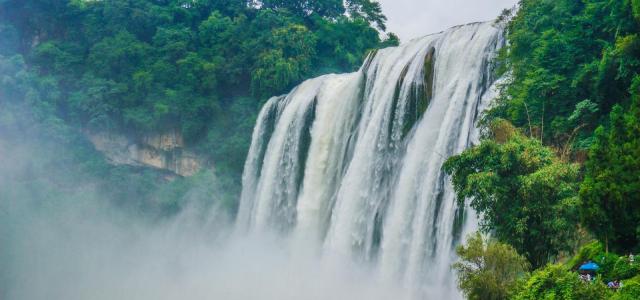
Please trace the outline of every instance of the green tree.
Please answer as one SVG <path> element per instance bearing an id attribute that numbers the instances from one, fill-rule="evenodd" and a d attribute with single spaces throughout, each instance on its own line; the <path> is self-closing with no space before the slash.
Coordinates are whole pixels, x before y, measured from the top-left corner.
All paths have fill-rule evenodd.
<path id="1" fill-rule="evenodd" d="M 549 265 L 534 272 L 529 279 L 518 288 L 518 292 L 512 299 L 520 300 L 557 299 L 591 299 L 595 300 L 602 299 L 609 299 L 609 292 L 603 282 L 597 281 L 590 283 L 581 282 L 577 273 L 571 271 L 564 266 L 560 265 Z"/>
<path id="2" fill-rule="evenodd" d="M 398 40 L 393 40 L 393 36 L 385 41 L 381 44 L 373 42 L 379 34 L 375 29 L 371 28 L 367 22 L 361 19 L 351 21 L 343 17 L 334 22 L 328 22 L 322 19 L 315 20 L 317 29 L 315 33 L 317 37 L 317 54 L 318 65 L 323 66 L 313 74 L 315 75 L 325 73 L 337 73 L 343 70 L 356 71 L 360 66 L 365 57 L 366 52 L 361 52 L 357 49 L 364 49 L 371 50 L 381 47 L 398 45 Z"/>
<path id="3" fill-rule="evenodd" d="M 527 259 L 519 255 L 515 249 L 509 245 L 500 243 L 494 240 L 485 241 L 480 233 L 476 233 L 471 235 L 465 245 L 459 246 L 456 251 L 461 260 L 452 266 L 457 272 L 459 286 L 468 299 L 487 300 L 493 300 L 508 299 L 518 282 L 519 278 L 525 275 L 529 267 Z"/>
<path id="4" fill-rule="evenodd" d="M 500 61 L 505 72 L 509 71 L 508 82 L 504 86 L 495 106 L 491 109 L 490 118 L 504 118 L 533 135 L 541 137 L 547 142 L 559 146 L 569 143 L 577 149 L 588 149 L 592 132 L 616 103 L 624 103 L 630 100 L 628 88 L 634 75 L 637 71 L 640 54 L 637 50 L 635 34 L 640 30 L 639 24 L 634 17 L 631 0 L 522 0 L 514 18 L 509 23 L 507 30 L 509 44 L 504 49 Z M 579 109 L 578 104 L 586 100 L 596 105 L 589 120 L 569 118 Z"/>
<path id="5" fill-rule="evenodd" d="M 640 298 L 640 275 L 630 279 L 622 281 L 623 285 L 618 292 L 612 295 L 610 299 L 613 300 L 634 300 Z"/>
<path id="6" fill-rule="evenodd" d="M 577 219 L 578 166 L 561 162 L 552 150 L 542 145 L 540 141 L 524 137 L 504 121 L 494 123 L 492 130 L 494 140 L 486 139 L 481 144 L 447 160 L 443 169 L 452 176 L 452 182 L 461 206 L 467 198 L 471 199 L 471 206 L 482 216 L 481 225 L 483 231 L 493 233 L 499 241 L 508 243 L 525 256 L 535 268 L 542 266 L 552 259 L 561 251 L 570 249 L 572 239 L 575 235 Z"/>
<path id="7" fill-rule="evenodd" d="M 315 55 L 315 49 L 316 39 L 315 35 L 302 25 L 290 25 L 286 27 L 274 29 L 271 36 L 268 40 L 270 45 L 270 49 L 260 54 L 254 70 L 252 74 L 252 87 L 255 93 L 260 96 L 266 97 L 273 91 L 280 93 L 284 92 L 309 74 L 311 69 L 313 56 Z"/>
<path id="8" fill-rule="evenodd" d="M 345 2 L 336 0 L 309 1 L 301 0 L 254 1 L 250 0 L 210 0 L 188 1 L 121 0 L 101 1 L 59 0 L 0 0 L 0 51 L 2 68 L 10 69 L 17 65 L 20 71 L 0 74 L 4 90 L 0 90 L 0 97 L 9 94 L 16 103 L 22 101 L 32 103 L 29 108 L 43 120 L 49 120 L 51 124 L 42 128 L 58 133 L 73 130 L 109 131 L 135 138 L 166 130 L 180 130 L 189 149 L 197 149 L 200 155 L 215 163 L 217 174 L 229 192 L 239 190 L 242 162 L 250 145 L 251 129 L 260 105 L 270 96 L 283 93 L 306 78 L 331 72 L 345 72 L 357 69 L 367 53 L 373 49 L 397 44 L 397 39 L 389 38 L 383 41 L 379 31 L 385 20 L 376 1 L 362 0 Z M 1 117 L 11 124 L 21 114 L 5 112 L 2 106 Z M 16 110 L 28 109 L 16 104 Z M 123 175 L 114 171 L 113 176 Z"/>
<path id="9" fill-rule="evenodd" d="M 382 12 L 381 6 L 379 2 L 374 0 L 347 0 L 346 2 L 348 11 L 352 17 L 365 19 L 369 24 L 373 24 L 382 31 L 386 31 L 386 23 L 387 19 Z"/>
<path id="10" fill-rule="evenodd" d="M 280 9 L 286 9 L 293 13 L 303 16 L 307 16 L 313 14 L 317 14 L 323 17 L 334 18 L 339 16 L 345 12 L 345 9 L 341 0 L 263 0 L 259 3 L 267 8 Z"/>
<path id="11" fill-rule="evenodd" d="M 609 127 L 601 127 L 596 130 L 595 141 L 591 149 L 586 166 L 585 178 L 581 186 L 580 195 L 583 200 L 581 210 L 583 222 L 604 242 L 609 245 L 613 250 L 625 252 L 638 250 L 640 245 L 640 177 L 637 172 L 640 168 L 640 77 L 637 77 L 633 86 L 634 100 L 630 108 L 626 111 L 620 106 L 614 107 L 610 115 Z"/>
<path id="12" fill-rule="evenodd" d="M 101 77 L 112 78 L 117 80 L 128 79 L 135 69 L 141 65 L 149 52 L 149 45 L 138 40 L 135 36 L 130 33 L 125 31 L 121 31 L 112 37 L 106 37 L 101 41 L 92 47 L 87 62 L 91 67 L 92 71 Z"/>

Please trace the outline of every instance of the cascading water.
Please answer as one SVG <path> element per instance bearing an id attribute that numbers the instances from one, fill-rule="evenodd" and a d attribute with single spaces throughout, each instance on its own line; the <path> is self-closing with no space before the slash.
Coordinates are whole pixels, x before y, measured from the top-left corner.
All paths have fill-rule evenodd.
<path id="1" fill-rule="evenodd" d="M 454 257 L 453 250 L 465 233 L 476 227 L 472 211 L 456 205 L 453 191 L 441 167 L 446 158 L 462 151 L 477 138 L 476 121 L 480 112 L 494 96 L 490 62 L 504 42 L 501 29 L 490 23 L 476 23 L 457 27 L 441 33 L 414 40 L 400 47 L 384 49 L 371 54 L 358 72 L 342 75 L 327 75 L 304 82 L 287 95 L 270 99 L 260 113 L 245 167 L 242 196 L 237 225 L 240 230 L 259 231 L 273 229 L 294 238 L 317 244 L 324 252 L 373 263 L 382 278 L 401 282 L 409 287 L 437 286 L 440 295 L 430 292 L 433 297 L 452 297 L 456 294 L 450 266 Z"/>

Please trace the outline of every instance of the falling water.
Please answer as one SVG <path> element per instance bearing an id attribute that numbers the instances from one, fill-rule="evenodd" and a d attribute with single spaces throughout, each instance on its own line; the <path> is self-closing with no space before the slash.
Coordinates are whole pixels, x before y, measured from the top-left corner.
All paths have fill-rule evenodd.
<path id="1" fill-rule="evenodd" d="M 452 188 L 441 167 L 446 158 L 462 151 L 477 139 L 476 121 L 480 113 L 495 95 L 490 63 L 503 43 L 502 31 L 491 23 L 476 23 L 453 28 L 447 31 L 411 41 L 399 47 L 380 50 L 370 54 L 358 72 L 341 75 L 327 75 L 304 82 L 287 95 L 270 99 L 260 113 L 254 132 L 252 144 L 245 166 L 241 204 L 237 223 L 239 230 L 254 231 L 275 230 L 294 239 L 303 239 L 308 243 L 315 243 L 323 252 L 372 263 L 383 278 L 400 282 L 408 287 L 428 288 L 433 297 L 456 296 L 450 265 L 454 258 L 453 250 L 465 233 L 475 228 L 474 213 L 466 208 L 457 206 Z"/>

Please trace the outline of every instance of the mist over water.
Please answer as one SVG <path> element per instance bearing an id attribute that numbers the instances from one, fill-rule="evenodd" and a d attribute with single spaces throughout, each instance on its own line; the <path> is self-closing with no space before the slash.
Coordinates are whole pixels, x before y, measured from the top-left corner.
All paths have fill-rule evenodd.
<path id="1" fill-rule="evenodd" d="M 153 220 L 123 210 L 113 205 L 90 185 L 73 188 L 62 195 L 47 195 L 47 190 L 32 189 L 26 193 L 18 187 L 29 173 L 34 183 L 55 180 L 40 172 L 39 167 L 33 165 L 33 155 L 42 151 L 30 151 L 36 145 L 21 145 L 1 143 L 0 191 L 0 299 L 14 300 L 63 299 L 67 300 L 106 299 L 355 299 L 364 297 L 368 299 L 397 299 L 403 290 L 382 283 L 371 276 L 367 266 L 343 261 L 332 262 L 321 258 L 313 250 L 306 251 L 298 245 L 294 256 L 288 242 L 274 234 L 234 235 L 232 218 L 211 199 L 211 203 L 192 202 L 177 215 L 164 220 Z M 197 189 L 190 192 L 190 196 L 196 198 Z"/>
<path id="2" fill-rule="evenodd" d="M 30 224 L 20 229 L 11 246 L 12 262 L 9 269 L 11 284 L 7 299 L 352 299 L 363 297 L 370 299 L 392 299 L 398 294 L 392 287 L 384 287 L 372 281 L 364 270 L 348 265 L 328 265 L 310 256 L 298 256 L 294 260 L 283 244 L 274 237 L 249 237 L 245 238 L 211 237 L 211 231 L 180 218 L 153 228 L 128 222 L 114 222 L 112 216 L 107 220 L 103 209 L 82 209 L 53 216 L 37 216 L 30 218 Z"/>

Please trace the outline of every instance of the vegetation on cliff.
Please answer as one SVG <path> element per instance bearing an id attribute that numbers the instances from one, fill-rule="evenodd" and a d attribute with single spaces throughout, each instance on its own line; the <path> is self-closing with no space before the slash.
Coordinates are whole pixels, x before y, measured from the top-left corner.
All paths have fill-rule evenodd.
<path id="1" fill-rule="evenodd" d="M 465 197 L 472 197 L 471 203 L 482 215 L 482 230 L 496 238 L 497 242 L 511 245 L 537 269 L 532 273 L 521 276 L 520 284 L 513 288 L 510 295 L 494 299 L 638 299 L 638 267 L 628 255 L 640 251 L 640 108 L 640 0 L 521 0 L 519 7 L 506 29 L 509 42 L 497 61 L 498 70 L 506 79 L 496 103 L 483 117 L 485 132 L 481 144 L 447 161 L 444 169 L 453 175 L 453 183 L 462 203 Z M 594 283 L 580 282 L 576 269 L 588 259 L 601 265 Z M 623 287 L 614 292 L 605 283 L 621 279 Z M 481 287 L 491 286 L 492 282 L 480 282 Z M 584 246 L 591 238 L 598 241 Z"/>
<path id="2" fill-rule="evenodd" d="M 107 164 L 82 162 L 103 161 L 79 134 L 81 130 L 107 131 L 127 134 L 135 139 L 148 133 L 178 130 L 190 148 L 212 161 L 225 191 L 234 196 L 238 193 L 240 178 L 259 106 L 269 97 L 283 93 L 306 78 L 325 73 L 353 71 L 359 66 L 368 51 L 399 43 L 392 33 L 382 41 L 380 31 L 385 29 L 385 18 L 377 1 L 365 0 L 338 1 L 334 0 L 310 1 L 290 0 L 268 1 L 238 0 L 176 1 L 127 0 L 101 1 L 68 0 L 24 1 L 5 0 L 0 3 L 0 131 L 4 136 L 34 134 L 56 141 L 78 156 L 73 160 L 87 166 L 86 170 L 103 181 L 112 170 Z M 149 198 L 147 190 L 158 189 L 153 183 L 160 175 L 143 175 L 146 184 L 139 184 L 141 195 L 125 199 Z M 130 174 L 150 173 L 146 170 L 118 172 L 113 180 L 132 183 Z M 129 190 L 111 187 L 107 190 Z"/>

